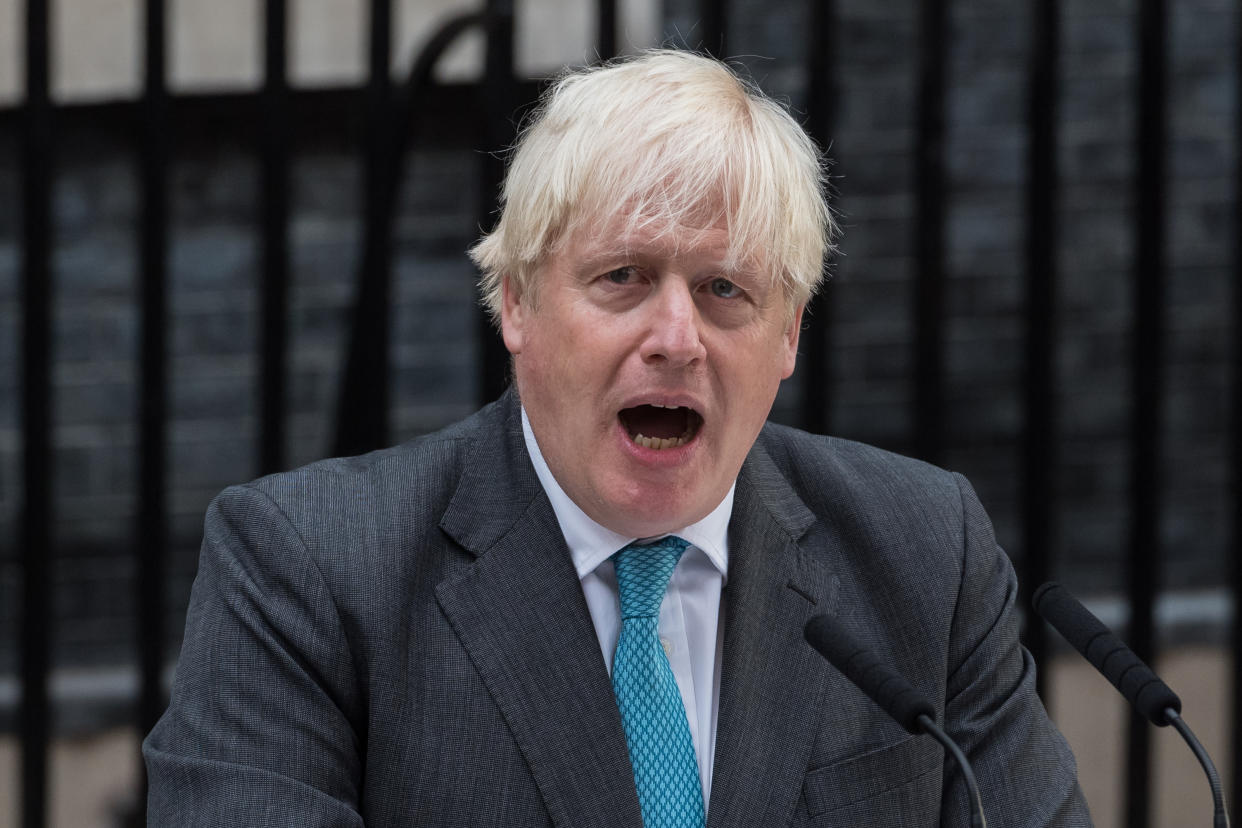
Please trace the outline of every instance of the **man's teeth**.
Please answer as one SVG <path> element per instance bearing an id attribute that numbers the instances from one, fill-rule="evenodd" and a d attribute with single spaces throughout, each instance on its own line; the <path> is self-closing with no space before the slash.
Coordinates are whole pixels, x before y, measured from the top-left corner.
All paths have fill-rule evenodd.
<path id="1" fill-rule="evenodd" d="M 661 438 L 647 437 L 641 434 L 637 434 L 633 439 L 636 444 L 651 449 L 657 449 L 657 450 L 681 446 L 687 442 L 688 437 L 684 436 L 673 438 Z"/>
<path id="2" fill-rule="evenodd" d="M 663 438 L 647 437 L 639 433 L 632 438 L 635 443 L 646 448 L 659 450 L 671 448 L 679 447 L 687 443 L 692 436 L 692 429 L 688 429 L 681 436 L 673 438 Z"/>

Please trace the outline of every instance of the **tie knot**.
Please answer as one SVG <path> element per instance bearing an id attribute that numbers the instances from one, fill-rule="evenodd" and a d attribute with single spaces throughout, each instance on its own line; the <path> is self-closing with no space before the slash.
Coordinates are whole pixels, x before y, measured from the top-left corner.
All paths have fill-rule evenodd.
<path id="1" fill-rule="evenodd" d="M 689 545 L 684 539 L 670 535 L 657 541 L 645 544 L 631 543 L 613 555 L 618 582 L 622 617 L 657 616 L 666 587 L 679 559 Z"/>

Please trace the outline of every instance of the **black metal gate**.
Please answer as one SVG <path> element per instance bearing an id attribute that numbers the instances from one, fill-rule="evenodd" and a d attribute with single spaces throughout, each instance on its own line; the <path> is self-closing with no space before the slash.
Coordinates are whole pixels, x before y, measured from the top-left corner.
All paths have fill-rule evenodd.
<path id="1" fill-rule="evenodd" d="M 0 114 L 0 128 L 20 135 L 22 319 L 22 508 L 19 539 L 22 605 L 20 653 L 23 826 L 45 826 L 50 711 L 48 694 L 53 504 L 51 493 L 51 300 L 54 281 L 51 194 L 56 143 L 81 117 L 112 117 L 131 128 L 141 180 L 140 279 L 140 504 L 135 529 L 139 628 L 134 635 L 142 677 L 133 721 L 146 733 L 164 709 L 164 589 L 167 540 L 168 200 L 171 125 L 199 107 L 254 120 L 253 144 L 261 172 L 261 315 L 259 468 L 265 472 L 284 467 L 286 412 L 290 149 L 299 121 L 308 111 L 360 112 L 365 169 L 365 233 L 356 304 L 340 392 L 334 452 L 358 452 L 387 442 L 388 313 L 397 182 L 410 145 L 418 145 L 430 100 L 452 109 L 461 141 L 491 151 L 513 139 L 513 113 L 534 100 L 539 83 L 514 76 L 514 3 L 495 0 L 444 25 L 398 85 L 390 81 L 391 3 L 370 2 L 369 80 L 365 88 L 342 92 L 294 91 L 287 82 L 286 1 L 264 0 L 264 83 L 258 94 L 191 100 L 171 94 L 166 86 L 165 1 L 145 0 L 144 87 L 140 100 L 88 114 L 51 101 L 48 0 L 27 0 L 25 19 L 25 96 L 20 106 Z M 1134 351 L 1130 356 L 1128 639 L 1143 658 L 1155 655 L 1154 603 L 1162 578 L 1158 493 L 1164 393 L 1167 194 L 1167 0 L 1141 0 L 1135 42 L 1140 68 L 1135 97 L 1134 235 L 1138 243 L 1132 285 Z M 1032 5 L 1027 156 L 1025 326 L 1021 508 L 1023 585 L 1030 591 L 1052 572 L 1053 470 L 1058 462 L 1055 347 L 1058 276 L 1056 245 L 1059 1 L 1037 0 Z M 945 0 L 920 3 L 915 194 L 917 263 L 911 450 L 932 462 L 943 456 L 945 441 L 945 215 L 952 195 L 946 184 L 945 133 L 950 4 Z M 807 0 L 806 123 L 814 138 L 829 146 L 838 99 L 831 44 L 837 18 L 833 0 Z M 799 416 L 804 427 L 827 432 L 832 401 L 830 291 L 816 298 L 803 341 L 805 375 Z M 456 93 L 467 97 L 449 105 L 439 93 L 431 71 L 446 48 L 470 29 L 486 32 L 485 77 Z M 1130 729 L 1127 782 L 1127 825 L 1147 826 L 1150 762 L 1148 729 L 1137 717 Z M 1230 500 L 1242 516 L 1242 336 L 1234 336 Z M 505 383 L 506 353 L 486 319 L 478 315 L 481 403 L 495 398 Z M 713 53 L 725 55 L 730 3 L 700 2 L 698 41 Z M 597 0 L 597 50 L 604 58 L 617 52 L 617 2 Z M 1242 694 L 1235 691 L 1232 709 L 1234 802 L 1241 793 Z M 502 169 L 494 153 L 483 152 L 480 203 L 490 206 Z M 1242 613 L 1233 613 L 1234 687 L 1242 687 Z M 1235 250 L 1233 328 L 1242 331 L 1242 255 Z M 1029 648 L 1041 660 L 1050 648 L 1044 628 L 1035 624 L 1026 632 Z M 1232 596 L 1242 595 L 1242 563 L 1233 567 Z M 1235 518 L 1231 544 L 1237 561 L 1242 518 Z M 1235 185 L 1235 204 L 1242 202 L 1242 174 Z M 1234 215 L 1234 239 L 1242 238 L 1242 225 Z"/>

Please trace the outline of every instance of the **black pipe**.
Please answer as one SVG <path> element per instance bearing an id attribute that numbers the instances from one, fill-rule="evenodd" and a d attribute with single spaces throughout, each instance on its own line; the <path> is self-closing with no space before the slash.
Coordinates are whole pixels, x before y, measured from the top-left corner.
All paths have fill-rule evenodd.
<path id="1" fill-rule="evenodd" d="M 918 145 L 916 180 L 916 275 L 914 319 L 915 336 L 914 455 L 933 464 L 941 461 L 944 445 L 944 318 L 943 314 L 945 282 L 944 242 L 945 207 L 944 134 L 946 35 L 948 10 L 946 0 L 926 0 L 921 5 L 921 35 L 917 137 Z"/>
<path id="2" fill-rule="evenodd" d="M 1165 28 L 1167 15 L 1164 0 L 1142 0 L 1138 19 L 1139 57 L 1138 112 L 1136 125 L 1135 213 L 1135 316 L 1133 330 L 1130 441 L 1129 555 L 1127 578 L 1130 608 L 1128 639 L 1140 659 L 1151 664 L 1154 659 L 1154 604 L 1159 571 L 1160 533 L 1159 461 L 1161 456 L 1162 354 L 1164 345 L 1163 282 L 1165 267 L 1165 163 L 1166 143 L 1165 88 L 1166 59 Z M 1136 714 L 1130 719 L 1127 764 L 1127 826 L 1144 828 L 1150 823 L 1151 736 L 1146 721 Z"/>
<path id="3" fill-rule="evenodd" d="M 392 172 L 391 143 L 391 0 L 371 0 L 366 129 L 363 151 L 365 171 L 364 194 L 364 249 L 350 342 L 338 398 L 336 435 L 332 453 L 339 455 L 362 453 L 387 444 L 389 428 L 389 344 L 393 208 L 387 197 Z"/>
<path id="4" fill-rule="evenodd" d="M 494 222 L 494 211 L 504 173 L 504 165 L 496 151 L 511 145 L 515 134 L 513 115 L 517 104 L 514 79 L 514 13 L 512 0 L 488 0 L 485 9 L 487 46 L 480 112 L 480 144 L 487 151 L 480 153 L 479 199 L 478 203 L 479 217 L 478 226 L 490 228 Z M 480 354 L 479 404 L 483 404 L 495 399 L 504 391 L 508 380 L 508 353 L 488 314 L 480 309 L 476 316 L 476 329 Z"/>
<path id="5" fill-rule="evenodd" d="M 596 47 L 599 60 L 606 61 L 616 56 L 618 52 L 617 37 L 617 0 L 597 0 L 596 7 L 597 30 Z"/>
<path id="6" fill-rule="evenodd" d="M 807 305 L 800 342 L 803 364 L 801 427 L 817 433 L 828 433 L 831 426 L 831 388 L 832 384 L 831 345 L 831 309 L 826 282 Z M 806 130 L 822 150 L 830 146 L 835 117 L 836 94 L 833 70 L 835 51 L 832 47 L 834 35 L 835 3 L 830 0 L 810 0 L 809 7 L 810 22 L 807 33 L 807 70 L 808 84 Z"/>
<path id="7" fill-rule="evenodd" d="M 702 31 L 703 52 L 721 58 L 728 57 L 727 46 L 727 36 L 728 20 L 725 0 L 700 0 L 699 9 L 699 14 Z"/>
<path id="8" fill-rule="evenodd" d="M 168 235 L 167 165 L 168 161 L 165 72 L 165 0 L 146 0 L 146 74 L 140 139 L 141 153 L 141 240 L 140 475 L 140 563 L 138 573 L 142 676 L 140 727 L 144 733 L 154 725 L 164 706 L 160 675 L 163 665 L 164 631 L 162 601 L 166 533 L 165 470 L 167 409 L 166 286 Z"/>
<path id="9" fill-rule="evenodd" d="M 21 130 L 21 179 L 23 206 L 22 276 L 23 282 L 23 361 L 22 365 L 23 497 L 21 528 L 22 568 L 21 652 L 22 692 L 18 728 L 21 750 L 22 825 L 26 828 L 42 828 L 46 821 L 47 763 L 49 724 L 48 678 L 51 611 L 50 584 L 51 463 L 50 322 L 51 277 L 50 258 L 51 229 L 50 198 L 52 179 L 52 111 L 48 92 L 49 70 L 48 3 L 44 0 L 29 0 L 26 7 L 26 91 Z"/>
<path id="10" fill-rule="evenodd" d="M 263 110 L 263 132 L 261 148 L 262 258 L 263 265 L 261 310 L 260 425 L 258 440 L 259 470 L 264 474 L 275 472 L 284 467 L 286 414 L 288 309 L 287 304 L 289 273 L 289 169 L 290 143 L 288 130 L 287 35 L 286 0 L 265 0 L 265 72 L 262 92 Z"/>
<path id="11" fill-rule="evenodd" d="M 1232 326 L 1234 351 L 1233 357 L 1232 420 L 1232 498 L 1234 503 L 1232 529 L 1231 579 L 1233 603 L 1231 644 L 1233 673 L 1231 714 L 1232 730 L 1232 757 L 1230 777 L 1231 800 L 1237 808 L 1242 799 L 1242 165 L 1236 171 L 1234 219 L 1235 228 L 1233 257 L 1234 322 Z M 1235 107 L 1235 146 L 1242 152 L 1242 62 L 1238 62 Z M 1242 50 L 1242 16 L 1238 16 L 1237 47 Z"/>
<path id="12" fill-rule="evenodd" d="M 377 247 L 385 238 L 391 244 L 391 227 L 370 226 L 365 227 L 364 260 L 359 279 L 359 291 L 352 317 L 350 346 L 347 351 L 338 406 L 334 454 L 355 453 L 382 446 L 375 439 L 375 431 L 369 439 L 359 419 L 364 413 L 357 410 L 375 395 L 374 384 L 388 381 L 386 376 L 377 376 L 373 369 L 375 362 L 387 360 L 387 343 L 370 332 L 374 314 L 386 314 L 386 310 L 376 304 L 376 297 L 387 295 L 391 278 L 391 257 L 380 267 L 375 267 Z M 377 197 L 380 206 L 374 211 L 390 223 L 394 220 L 398 195 L 406 174 L 406 151 L 417 131 L 422 132 L 427 124 L 426 101 L 436 89 L 433 73 L 437 61 L 463 33 L 486 22 L 483 12 L 474 12 L 453 17 L 437 30 L 412 64 L 405 80 L 391 96 L 392 104 L 386 120 L 386 134 L 375 141 L 382 145 L 389 173 L 378 185 L 383 188 Z M 424 115 L 416 122 L 416 114 Z"/>
<path id="13" fill-rule="evenodd" d="M 1051 579 L 1052 538 L 1055 518 L 1053 476 L 1056 460 L 1056 414 L 1053 401 L 1055 383 L 1054 364 L 1057 241 L 1055 213 L 1057 197 L 1056 109 L 1059 8 L 1057 0 L 1039 0 L 1034 7 L 1028 124 L 1030 139 L 1027 168 L 1026 199 L 1027 203 L 1024 415 L 1025 423 L 1022 463 L 1023 550 L 1020 606 L 1029 606 L 1034 587 Z M 1032 617 L 1025 630 L 1025 643 L 1037 664 L 1044 664 L 1048 649 L 1047 626 L 1037 617 Z M 1042 696 L 1047 684 L 1047 669 L 1038 672 L 1037 687 Z"/>
<path id="14" fill-rule="evenodd" d="M 161 0 L 147 0 L 145 7 L 145 78 L 139 130 L 141 207 L 140 278 L 141 299 L 140 322 L 139 482 L 137 594 L 140 683 L 137 726 L 144 736 L 154 725 L 166 706 L 161 679 L 164 658 L 165 628 L 163 608 L 167 530 L 166 502 L 167 372 L 167 310 L 166 283 L 168 232 L 167 166 L 168 162 L 165 68 L 165 3 Z M 145 813 L 146 778 L 144 773 L 138 804 L 140 813 Z"/>
<path id="15" fill-rule="evenodd" d="M 389 150 L 392 173 L 387 180 L 386 200 L 391 218 L 395 213 L 397 198 L 406 174 L 406 151 L 413 142 L 416 132 L 421 136 L 427 125 L 427 98 L 436 88 L 433 72 L 437 63 L 450 46 L 462 35 L 473 28 L 486 26 L 486 15 L 482 12 L 472 12 L 460 15 L 445 22 L 432 36 L 414 61 L 404 81 L 395 92 Z M 416 114 L 422 116 L 421 120 L 415 118 Z"/>
<path id="16" fill-rule="evenodd" d="M 264 99 L 262 89 L 252 91 L 170 92 L 166 97 L 169 122 L 176 125 L 178 150 L 218 149 L 222 141 L 234 144 L 261 143 Z M 366 86 L 344 86 L 319 89 L 292 87 L 287 92 L 289 133 L 296 138 L 296 146 L 340 153 L 356 149 L 362 140 L 366 106 Z M 465 142 L 474 141 L 478 125 L 478 90 L 476 82 L 453 82 L 426 86 L 418 105 L 417 147 L 460 150 Z M 54 105 L 54 120 L 59 134 L 83 132 L 132 141 L 142 104 L 140 96 L 130 100 L 84 101 L 57 101 Z M 22 134 L 26 117 L 24 106 L 0 107 L 0 133 Z M 515 95 L 518 102 L 535 100 L 544 82 L 531 79 L 515 81 Z M 481 11 L 467 16 L 482 19 Z"/>

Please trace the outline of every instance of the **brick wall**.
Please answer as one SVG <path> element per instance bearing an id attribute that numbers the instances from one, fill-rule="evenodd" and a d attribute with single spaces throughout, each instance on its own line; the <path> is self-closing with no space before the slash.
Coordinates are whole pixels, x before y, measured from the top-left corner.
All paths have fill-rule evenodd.
<path id="1" fill-rule="evenodd" d="M 133 152 L 113 130 L 62 135 L 55 192 L 54 435 L 57 665 L 101 665 L 132 661 L 137 367 L 137 194 Z M 1117 589 L 1126 537 L 1126 473 L 1131 307 L 1135 3 L 1068 0 L 1063 5 L 1059 144 L 1057 392 L 1060 437 L 1056 487 L 1058 575 L 1086 590 Z M 955 4 L 951 14 L 947 146 L 947 464 L 969 475 L 994 517 L 1002 544 L 1017 558 L 1020 469 L 1026 85 L 1030 22 L 1026 3 L 993 0 Z M 1228 532 L 1227 406 L 1233 191 L 1236 9 L 1224 0 L 1178 0 L 1171 24 L 1168 346 L 1163 525 L 1168 586 L 1210 588 L 1224 577 Z M 832 342 L 832 420 L 835 433 L 904 451 L 910 447 L 914 240 L 914 156 L 919 3 L 837 0 L 838 26 L 831 46 L 840 98 L 832 131 L 833 178 L 844 235 L 828 293 Z M 257 163 L 251 146 L 202 135 L 180 143 L 171 180 L 169 472 L 173 569 L 168 591 L 171 653 L 177 644 L 206 503 L 218 489 L 256 474 L 258 312 Z M 476 396 L 473 273 L 462 252 L 476 234 L 476 154 L 439 148 L 414 157 L 400 208 L 393 308 L 393 425 L 398 440 L 430 430 L 472 411 Z M 288 459 L 294 465 L 328 451 L 361 242 L 360 165 L 350 147 L 303 135 L 294 163 Z M 15 671 L 20 440 L 19 184 L 15 134 L 0 130 L 0 634 L 0 675 Z M 728 49 L 746 64 L 767 90 L 805 108 L 805 4 L 784 0 L 738 0 L 731 15 Z M 668 0 L 666 15 L 669 36 L 697 43 L 692 0 Z M 821 381 L 800 371 L 781 393 L 774 416 L 792 422 L 804 383 Z"/>
<path id="2" fill-rule="evenodd" d="M 1058 144 L 1056 391 L 1058 430 L 1055 538 L 1058 576 L 1091 592 L 1121 589 L 1126 542 L 1133 258 L 1134 123 L 1137 76 L 1137 2 L 1062 2 Z M 950 5 L 945 163 L 948 178 L 946 376 L 948 448 L 945 464 L 969 475 L 994 518 L 1001 542 L 1014 558 L 1021 558 L 1020 515 L 1025 227 L 1027 72 L 1032 24 L 1029 4 L 993 0 Z M 1163 413 L 1163 582 L 1171 588 L 1209 588 L 1227 578 L 1231 486 L 1228 465 L 1228 434 L 1238 415 L 1228 410 L 1234 188 L 1237 8 L 1223 0 L 1180 0 L 1169 5 L 1169 169 L 1166 399 Z M 833 432 L 908 452 L 912 427 L 914 187 L 919 3 L 837 0 L 836 32 L 830 48 L 839 96 L 830 151 L 844 234 L 828 293 L 834 355 Z M 727 35 L 732 54 L 772 56 L 742 59 L 763 86 L 802 109 L 805 91 L 804 3 L 738 2 Z M 693 2 L 675 2 L 670 13 L 685 41 L 697 45 Z M 776 416 L 793 420 L 801 375 L 791 383 Z M 788 18 L 771 12 L 774 6 L 792 9 Z"/>

